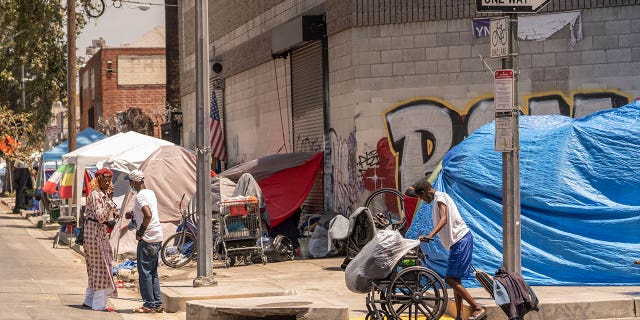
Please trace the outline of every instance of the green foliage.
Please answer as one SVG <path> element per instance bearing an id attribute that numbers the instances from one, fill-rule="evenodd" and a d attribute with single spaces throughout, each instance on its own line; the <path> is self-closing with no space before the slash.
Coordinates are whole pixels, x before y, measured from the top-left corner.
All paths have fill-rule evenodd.
<path id="1" fill-rule="evenodd" d="M 51 107 L 54 101 L 60 101 L 66 106 L 66 74 L 67 66 L 66 21 L 66 8 L 62 6 L 67 1 L 51 0 L 0 0 L 0 123 L 0 137 L 10 134 L 20 141 L 21 145 L 15 156 L 29 154 L 40 149 L 45 137 L 45 128 L 51 117 Z M 22 66 L 25 70 L 24 91 L 26 96 L 24 107 L 22 100 Z M 80 11 L 77 15 L 78 31 L 84 24 L 84 17 Z M 13 126 L 5 126 L 5 123 L 14 122 Z"/>
<path id="2" fill-rule="evenodd" d="M 37 131 L 32 118 L 33 114 L 29 113 L 15 113 L 11 110 L 5 107 L 0 106 L 0 138 L 4 138 L 6 135 L 12 137 L 20 143 L 19 147 L 10 155 L 3 155 L 1 150 L 0 155 L 6 156 L 11 159 L 26 162 L 26 161 L 34 150 L 38 150 L 42 140 L 42 133 Z M 29 137 L 39 137 L 41 137 L 33 139 Z"/>

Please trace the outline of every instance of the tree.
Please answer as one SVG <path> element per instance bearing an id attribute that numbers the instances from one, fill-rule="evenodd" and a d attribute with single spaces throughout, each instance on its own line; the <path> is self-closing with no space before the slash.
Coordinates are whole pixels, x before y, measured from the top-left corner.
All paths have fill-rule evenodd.
<path id="1" fill-rule="evenodd" d="M 21 144 L 13 155 L 0 154 L 10 159 L 22 157 L 40 149 L 45 138 L 45 127 L 51 116 L 51 107 L 54 101 L 61 101 L 66 105 L 66 60 L 65 9 L 59 0 L 1 0 L 0 5 L 0 119 L 3 123 L 0 127 L 0 138 L 9 135 L 17 139 Z M 84 25 L 85 17 L 78 13 L 78 31 Z M 22 78 L 23 67 L 26 72 L 26 80 Z M 13 122 L 13 125 L 4 126 L 4 122 Z M 23 90 L 25 98 L 22 102 Z"/>
<path id="2" fill-rule="evenodd" d="M 0 107 L 0 153 L 13 160 L 26 161 L 30 156 L 33 151 L 38 149 L 41 141 L 34 139 L 29 139 L 26 137 L 38 135 L 36 128 L 32 119 L 32 114 L 28 113 L 15 113 L 11 110 L 5 107 Z"/>

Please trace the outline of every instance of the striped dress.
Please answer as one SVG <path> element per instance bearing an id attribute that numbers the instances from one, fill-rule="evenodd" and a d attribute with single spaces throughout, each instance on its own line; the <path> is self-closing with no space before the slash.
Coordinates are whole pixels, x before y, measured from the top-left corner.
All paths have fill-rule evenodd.
<path id="1" fill-rule="evenodd" d="M 84 247 L 88 280 L 88 286 L 96 291 L 107 289 L 114 289 L 109 297 L 117 297 L 117 292 L 112 273 L 113 267 L 113 252 L 110 244 L 106 226 L 102 222 L 106 221 L 109 217 L 109 208 L 106 201 L 106 196 L 102 191 L 94 189 L 90 193 L 87 202 L 85 214 L 84 233 Z M 98 220 L 100 223 L 86 219 L 88 218 Z"/>

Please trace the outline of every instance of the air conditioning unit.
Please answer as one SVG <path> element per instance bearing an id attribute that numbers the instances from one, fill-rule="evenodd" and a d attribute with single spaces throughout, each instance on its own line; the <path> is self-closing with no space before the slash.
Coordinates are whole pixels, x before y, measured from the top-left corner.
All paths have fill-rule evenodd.
<path id="1" fill-rule="evenodd" d="M 96 40 L 92 40 L 92 47 L 101 48 L 106 46 L 106 43 L 104 39 L 102 38 L 100 38 Z"/>

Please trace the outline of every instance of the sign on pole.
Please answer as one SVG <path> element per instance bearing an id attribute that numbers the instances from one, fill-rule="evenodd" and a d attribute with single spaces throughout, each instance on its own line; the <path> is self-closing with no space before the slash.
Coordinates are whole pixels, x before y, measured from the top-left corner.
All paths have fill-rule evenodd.
<path id="1" fill-rule="evenodd" d="M 46 129 L 46 133 L 47 139 L 52 141 L 56 139 L 57 139 L 59 130 L 58 130 L 57 126 L 47 126 Z"/>
<path id="2" fill-rule="evenodd" d="M 494 18 L 490 20 L 490 58 L 500 58 L 507 57 L 511 53 L 510 48 L 509 17 L 502 17 L 498 18 Z"/>
<path id="3" fill-rule="evenodd" d="M 513 135 L 513 125 L 514 119 L 511 117 L 496 117 L 495 122 L 495 140 L 494 147 L 495 151 L 500 152 L 508 152 L 514 150 Z"/>
<path id="4" fill-rule="evenodd" d="M 514 70 L 510 69 L 503 69 L 501 70 L 496 70 L 494 76 L 494 105 L 496 113 L 505 112 L 509 112 L 513 109 L 514 103 Z"/>
<path id="5" fill-rule="evenodd" d="M 510 69 L 504 69 L 500 70 L 496 70 L 494 74 L 494 97 L 495 119 L 495 151 L 502 152 L 508 152 L 514 149 L 513 129 L 514 121 L 512 110 L 514 105 L 514 89 L 515 85 L 514 76 L 514 70 Z"/>
<path id="6" fill-rule="evenodd" d="M 533 13 L 538 11 L 550 2 L 550 0 L 476 0 L 477 8 L 477 12 L 492 12 L 515 13 Z"/>

